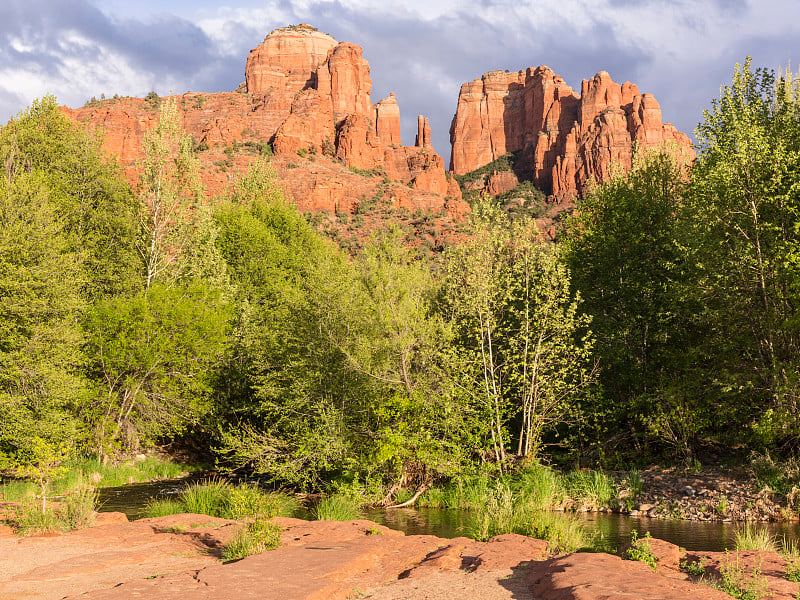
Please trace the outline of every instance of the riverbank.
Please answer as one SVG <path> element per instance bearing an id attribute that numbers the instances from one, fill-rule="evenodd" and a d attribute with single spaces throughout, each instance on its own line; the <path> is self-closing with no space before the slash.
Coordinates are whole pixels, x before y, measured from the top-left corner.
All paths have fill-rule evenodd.
<path id="1" fill-rule="evenodd" d="M 47 497 L 57 497 L 77 488 L 88 486 L 96 488 L 114 487 L 128 484 L 181 478 L 199 470 L 197 466 L 179 463 L 164 457 L 153 455 L 137 454 L 125 460 L 104 463 L 94 458 L 82 458 L 64 464 L 62 473 L 48 485 Z M 7 477 L 0 477 L 0 501 L 22 501 L 29 500 L 41 495 L 41 487 L 35 482 Z"/>
<path id="2" fill-rule="evenodd" d="M 787 498 L 760 484 L 754 475 L 743 472 L 734 474 L 717 469 L 705 469 L 692 474 L 675 468 L 665 468 L 651 467 L 639 473 L 643 486 L 632 505 L 632 510 L 622 511 L 633 516 L 642 516 L 702 521 L 797 521 L 799 515 L 788 506 Z"/>
<path id="3" fill-rule="evenodd" d="M 744 585 L 752 581 L 767 589 L 764 597 L 779 600 L 796 598 L 798 584 L 787 579 L 792 565 L 774 552 L 689 553 L 660 540 L 646 540 L 656 565 L 655 573 L 646 563 L 600 553 L 549 554 L 546 542 L 511 534 L 481 542 L 465 538 L 445 539 L 432 536 L 409 536 L 365 520 L 340 522 L 274 518 L 281 531 L 281 547 L 223 565 L 220 551 L 241 526 L 239 522 L 200 515 L 185 514 L 126 522 L 124 515 L 107 513 L 96 526 L 58 536 L 19 538 L 0 534 L 0 599 L 35 596 L 43 600 L 123 600 L 145 597 L 156 600 L 190 597 L 201 600 L 235 598 L 341 600 L 348 598 L 387 600 L 406 598 L 437 600 L 459 597 L 498 599 L 587 600 L 630 597 L 649 600 L 683 598 L 721 600 L 731 597 L 706 584 L 739 574 Z M 703 565 L 688 571 L 680 565 Z"/>

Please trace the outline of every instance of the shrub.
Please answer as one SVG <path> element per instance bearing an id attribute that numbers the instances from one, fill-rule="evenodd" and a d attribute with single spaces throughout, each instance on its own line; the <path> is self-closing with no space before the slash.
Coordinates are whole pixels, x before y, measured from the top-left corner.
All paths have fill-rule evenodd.
<path id="1" fill-rule="evenodd" d="M 158 94 L 154 91 L 150 91 L 144 98 L 145 101 L 151 109 L 157 109 L 161 103 L 161 99 Z"/>
<path id="2" fill-rule="evenodd" d="M 35 499 L 25 501 L 18 507 L 16 512 L 10 519 L 16 530 L 21 535 L 30 535 L 43 533 L 64 532 L 90 526 L 94 522 L 97 499 L 97 490 L 89 485 L 76 489 L 71 492 L 56 506 L 51 505 L 43 511 L 41 504 Z"/>
<path id="3" fill-rule="evenodd" d="M 239 560 L 247 556 L 274 549 L 280 546 L 280 527 L 263 519 L 256 518 L 239 529 L 230 540 L 222 549 L 222 558 L 224 562 Z"/>
<path id="4" fill-rule="evenodd" d="M 688 575 L 696 577 L 701 577 L 705 575 L 706 571 L 705 567 L 706 563 L 706 559 L 701 559 L 695 562 L 689 563 L 686 559 L 682 559 L 679 564 L 680 568 L 685 571 Z"/>
<path id="5" fill-rule="evenodd" d="M 650 534 L 648 531 L 643 538 L 639 538 L 637 530 L 633 530 L 631 538 L 631 545 L 623 552 L 622 557 L 625 560 L 630 560 L 642 562 L 646 564 L 655 572 L 657 572 L 657 559 L 653 552 L 650 540 Z"/>
<path id="6" fill-rule="evenodd" d="M 64 497 L 58 508 L 59 515 L 66 529 L 70 530 L 88 527 L 94 523 L 98 498 L 98 492 L 96 488 L 88 485 L 84 485 L 73 490 Z"/>
<path id="7" fill-rule="evenodd" d="M 738 556 L 735 564 L 732 564 L 726 552 L 726 563 L 720 568 L 721 580 L 712 586 L 739 600 L 758 600 L 766 594 L 768 588 L 766 578 L 762 576 L 760 566 L 755 567 L 750 575 L 746 574 L 740 565 Z"/>

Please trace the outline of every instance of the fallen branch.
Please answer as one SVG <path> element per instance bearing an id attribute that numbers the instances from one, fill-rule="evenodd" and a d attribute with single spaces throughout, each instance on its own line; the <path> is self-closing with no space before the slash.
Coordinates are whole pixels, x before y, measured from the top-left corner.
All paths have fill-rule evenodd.
<path id="1" fill-rule="evenodd" d="M 385 508 L 391 509 L 396 508 L 400 508 L 404 507 L 409 506 L 415 503 L 416 501 L 430 486 L 423 484 L 415 493 L 409 500 L 400 504 L 388 506 Z"/>

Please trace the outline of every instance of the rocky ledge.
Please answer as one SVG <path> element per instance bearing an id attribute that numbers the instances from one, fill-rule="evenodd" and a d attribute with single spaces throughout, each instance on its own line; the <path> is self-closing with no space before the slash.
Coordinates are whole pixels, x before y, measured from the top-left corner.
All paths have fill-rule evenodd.
<path id="1" fill-rule="evenodd" d="M 642 491 L 633 502 L 621 497 L 622 504 L 633 508 L 627 513 L 633 516 L 641 516 L 703 521 L 795 521 L 799 519 L 795 512 L 787 508 L 787 499 L 767 488 L 761 487 L 752 475 L 735 475 L 714 469 L 706 469 L 696 473 L 682 472 L 675 468 L 662 469 L 657 467 L 650 467 L 640 473 L 642 484 Z M 626 473 L 615 473 L 617 479 L 625 479 Z"/>
<path id="2" fill-rule="evenodd" d="M 332 522 L 276 518 L 283 530 L 280 548 L 223 565 L 219 550 L 240 525 L 236 522 L 199 515 L 187 514 L 125 523 L 123 515 L 108 516 L 97 526 L 60 536 L 20 538 L 0 533 L 0 599 L 35 597 L 43 599 L 125 600 L 133 597 L 160 600 L 189 597 L 197 599 L 341 599 L 357 597 L 379 599 L 512 598 L 541 600 L 626 598 L 649 599 L 695 598 L 722 599 L 731 597 L 701 582 L 700 569 L 706 582 L 718 579 L 733 566 L 749 582 L 755 567 L 760 571 L 755 578 L 771 599 L 795 598 L 799 585 L 786 580 L 787 562 L 774 553 L 685 553 L 675 546 L 659 540 L 648 540 L 657 568 L 655 572 L 645 564 L 611 555 L 586 553 L 549 555 L 546 542 L 516 535 L 497 536 L 484 543 L 465 538 L 445 539 L 432 536 L 408 536 L 368 521 Z M 700 564 L 691 577 L 680 564 Z"/>

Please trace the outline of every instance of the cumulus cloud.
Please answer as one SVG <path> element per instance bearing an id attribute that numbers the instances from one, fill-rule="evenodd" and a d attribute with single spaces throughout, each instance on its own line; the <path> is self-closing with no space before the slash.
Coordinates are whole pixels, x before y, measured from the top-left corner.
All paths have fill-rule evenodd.
<path id="1" fill-rule="evenodd" d="M 665 118 L 690 133 L 721 85 L 729 81 L 733 64 L 751 53 L 755 64 L 775 68 L 786 65 L 796 45 L 800 24 L 791 17 L 797 0 L 545 0 L 523 3 L 513 0 L 308 0 L 232 0 L 225 8 L 209 0 L 141 0 L 135 7 L 115 0 L 4 0 L 0 6 L 0 119 L 5 120 L 36 97 L 51 91 L 69 105 L 78 105 L 93 95 L 143 95 L 154 88 L 158 93 L 232 90 L 243 80 L 246 55 L 272 28 L 305 21 L 341 40 L 360 44 L 372 68 L 374 102 L 394 91 L 400 104 L 404 142 L 413 143 L 417 113 L 430 117 L 435 148 L 447 158 L 449 151 L 448 131 L 461 84 L 493 69 L 517 70 L 546 63 L 575 88 L 599 70 L 607 70 L 619 83 L 629 79 L 658 98 Z"/>

